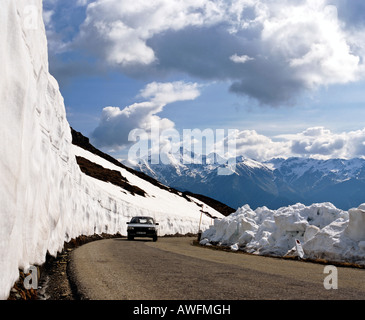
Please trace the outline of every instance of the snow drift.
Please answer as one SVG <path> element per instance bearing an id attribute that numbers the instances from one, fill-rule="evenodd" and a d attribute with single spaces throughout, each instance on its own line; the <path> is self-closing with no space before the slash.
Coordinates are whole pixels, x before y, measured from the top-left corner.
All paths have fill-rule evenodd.
<path id="1" fill-rule="evenodd" d="M 81 235 L 88 235 L 105 232 L 113 234 L 118 232 L 126 236 L 126 222 L 134 215 L 149 215 L 157 219 L 160 225 L 159 234 L 198 232 L 201 210 L 222 218 L 218 212 L 198 201 L 189 201 L 185 198 L 161 189 L 108 162 L 103 159 L 72 145 L 71 131 L 66 118 L 64 103 L 56 80 L 49 74 L 46 35 L 42 18 L 42 0 L 3 0 L 1 4 L 0 17 L 0 102 L 1 115 L 0 120 L 0 206 L 0 299 L 6 299 L 12 286 L 19 277 L 19 269 L 26 269 L 31 265 L 40 265 L 44 263 L 47 252 L 55 256 L 63 247 L 64 242 Z M 146 192 L 144 197 L 127 192 L 116 186 L 90 177 L 82 173 L 76 161 L 75 155 L 80 155 L 105 167 L 120 171 L 121 175 Z M 202 226 L 203 230 L 211 224 L 211 218 L 203 215 Z"/>
<path id="2" fill-rule="evenodd" d="M 274 210 L 263 207 L 258 208 L 254 211 L 247 205 L 240 208 L 234 213 L 220 220 L 215 220 L 214 226 L 212 226 L 202 234 L 201 244 L 217 243 L 221 245 L 231 246 L 234 251 L 240 249 L 246 252 L 265 255 L 283 256 L 296 253 L 295 240 L 297 239 L 301 242 L 306 258 L 319 259 L 325 259 L 330 261 L 349 262 L 365 265 L 365 203 L 356 209 L 352 209 L 347 212 L 336 208 L 330 203 L 322 203 L 309 206 L 298 204 Z"/>

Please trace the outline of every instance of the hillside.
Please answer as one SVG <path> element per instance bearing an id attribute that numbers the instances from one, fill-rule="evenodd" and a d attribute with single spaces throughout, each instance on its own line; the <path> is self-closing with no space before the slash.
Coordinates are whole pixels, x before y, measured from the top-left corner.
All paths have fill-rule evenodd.
<path id="1" fill-rule="evenodd" d="M 93 154 L 110 162 L 116 166 L 122 168 L 127 171 L 136 176 L 150 183 L 159 188 L 183 197 L 188 201 L 193 201 L 193 199 L 197 199 L 219 212 L 223 215 L 227 216 L 235 211 L 234 209 L 215 199 L 199 194 L 188 191 L 181 192 L 171 187 L 166 186 L 157 180 L 141 171 L 135 170 L 123 164 L 111 156 L 103 152 L 96 148 L 90 143 L 89 138 L 85 137 L 79 132 L 71 128 L 72 138 L 72 143 L 77 146 L 83 149 L 88 151 Z M 82 166 L 82 161 L 86 163 L 78 157 L 79 158 L 78 163 L 80 166 L 82 171 L 86 173 Z M 101 181 L 109 174 L 103 173 L 102 177 L 98 177 Z M 131 185 L 130 188 L 134 188 Z"/>

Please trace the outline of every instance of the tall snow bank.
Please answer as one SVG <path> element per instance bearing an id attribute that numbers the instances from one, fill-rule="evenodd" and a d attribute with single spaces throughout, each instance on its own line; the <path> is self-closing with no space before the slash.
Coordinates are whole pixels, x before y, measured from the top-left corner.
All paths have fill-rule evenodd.
<path id="1" fill-rule="evenodd" d="M 59 214 L 70 209 L 65 200 L 69 195 L 63 186 L 71 182 L 69 171 L 77 169 L 70 165 L 70 155 L 68 149 L 71 137 L 67 125 L 63 102 L 55 80 L 48 74 L 47 51 L 45 32 L 41 19 L 42 13 L 41 1 L 5 0 L 1 2 L 0 21 L 0 106 L 1 110 L 0 125 L 0 202 L 1 206 L 0 219 L 0 251 L 1 255 L 0 266 L 0 298 L 6 298 L 11 285 L 18 278 L 18 267 L 25 268 L 31 263 L 41 262 L 48 248 L 53 251 L 59 247 L 59 235 L 63 217 Z M 67 223 L 70 217 L 64 217 Z"/>
<path id="2" fill-rule="evenodd" d="M 215 220 L 214 226 L 212 226 L 202 234 L 202 243 L 206 244 L 212 242 L 227 246 L 238 247 L 242 250 L 250 253 L 281 256 L 295 251 L 295 239 L 300 240 L 307 258 L 321 258 L 333 261 L 344 261 L 365 264 L 365 204 L 356 209 L 352 209 L 347 212 L 336 208 L 330 203 L 322 203 L 309 206 L 298 204 L 274 210 L 262 207 L 253 211 L 248 205 L 244 206 L 231 215 L 220 220 Z"/>
<path id="3" fill-rule="evenodd" d="M 365 241 L 365 204 L 360 205 L 357 209 L 350 209 L 349 212 L 349 224 L 346 230 L 347 235 L 351 238 L 357 241 Z"/>
<path id="4" fill-rule="evenodd" d="M 126 222 L 134 215 L 150 215 L 157 218 L 161 226 L 160 234 L 198 232 L 201 209 L 221 217 L 215 210 L 168 193 L 137 179 L 134 183 L 151 194 L 148 199 L 121 192 L 121 189 L 89 177 L 81 172 L 76 162 L 69 124 L 66 119 L 65 107 L 57 82 L 48 72 L 48 63 L 46 35 L 42 18 L 42 0 L 2 0 L 0 14 L 0 179 L 0 299 L 6 299 L 13 284 L 19 277 L 18 269 L 26 269 L 31 265 L 39 265 L 44 262 L 47 252 L 54 256 L 62 249 L 64 242 L 81 235 L 90 235 L 103 232 L 126 234 Z M 203 215 L 202 230 L 209 226 L 211 219 Z"/>

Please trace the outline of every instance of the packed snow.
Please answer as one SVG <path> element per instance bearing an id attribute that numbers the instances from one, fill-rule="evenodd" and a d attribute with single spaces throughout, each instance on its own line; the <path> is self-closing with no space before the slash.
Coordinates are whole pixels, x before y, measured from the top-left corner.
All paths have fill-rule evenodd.
<path id="1" fill-rule="evenodd" d="M 296 255 L 296 240 L 299 240 L 304 251 L 304 258 L 317 259 L 339 262 L 349 262 L 365 266 L 365 204 L 348 211 L 343 211 L 335 207 L 330 203 L 313 204 L 309 206 L 298 204 L 273 210 L 263 207 L 253 210 L 247 205 L 243 206 L 229 216 L 215 222 L 211 227 L 202 234 L 201 244 L 206 245 L 215 244 L 225 246 L 229 246 L 234 250 L 239 250 L 260 255 L 270 255 L 275 256 Z"/>
<path id="2" fill-rule="evenodd" d="M 182 233 L 198 233 L 199 225 L 203 231 L 212 223 L 212 219 L 201 212 L 202 210 L 218 217 L 223 217 L 218 212 L 196 200 L 190 202 L 180 196 L 161 189 L 102 159 L 72 145 L 71 130 L 66 118 L 65 106 L 57 82 L 49 73 L 46 34 L 42 17 L 42 0 L 3 0 L 1 4 L 0 17 L 0 102 L 1 115 L 0 120 L 0 205 L 0 299 L 6 299 L 12 286 L 19 276 L 19 269 L 26 270 L 32 265 L 42 265 L 45 261 L 47 252 L 54 256 L 63 249 L 64 242 L 82 235 L 90 235 L 104 233 L 126 235 L 126 223 L 133 215 L 146 215 L 154 217 L 159 224 L 159 235 Z M 132 183 L 145 191 L 146 197 L 131 194 L 114 185 L 94 179 L 82 173 L 76 161 L 75 155 L 80 155 L 103 166 L 118 170 Z"/>

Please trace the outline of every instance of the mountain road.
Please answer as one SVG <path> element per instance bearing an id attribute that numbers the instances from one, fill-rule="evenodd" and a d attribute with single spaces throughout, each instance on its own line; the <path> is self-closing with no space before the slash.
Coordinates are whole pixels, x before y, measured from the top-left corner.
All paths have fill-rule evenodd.
<path id="1" fill-rule="evenodd" d="M 155 242 L 149 239 L 129 241 L 124 238 L 120 238 L 96 241 L 84 245 L 72 251 L 69 269 L 70 275 L 82 299 L 97 300 L 264 300 L 298 300 L 307 299 L 314 300 L 365 299 L 365 270 L 346 267 L 337 267 L 338 289 L 325 289 L 324 282 L 328 274 L 324 273 L 324 265 L 307 262 L 251 255 L 210 249 L 192 245 L 194 238 L 188 237 L 164 237 Z"/>

